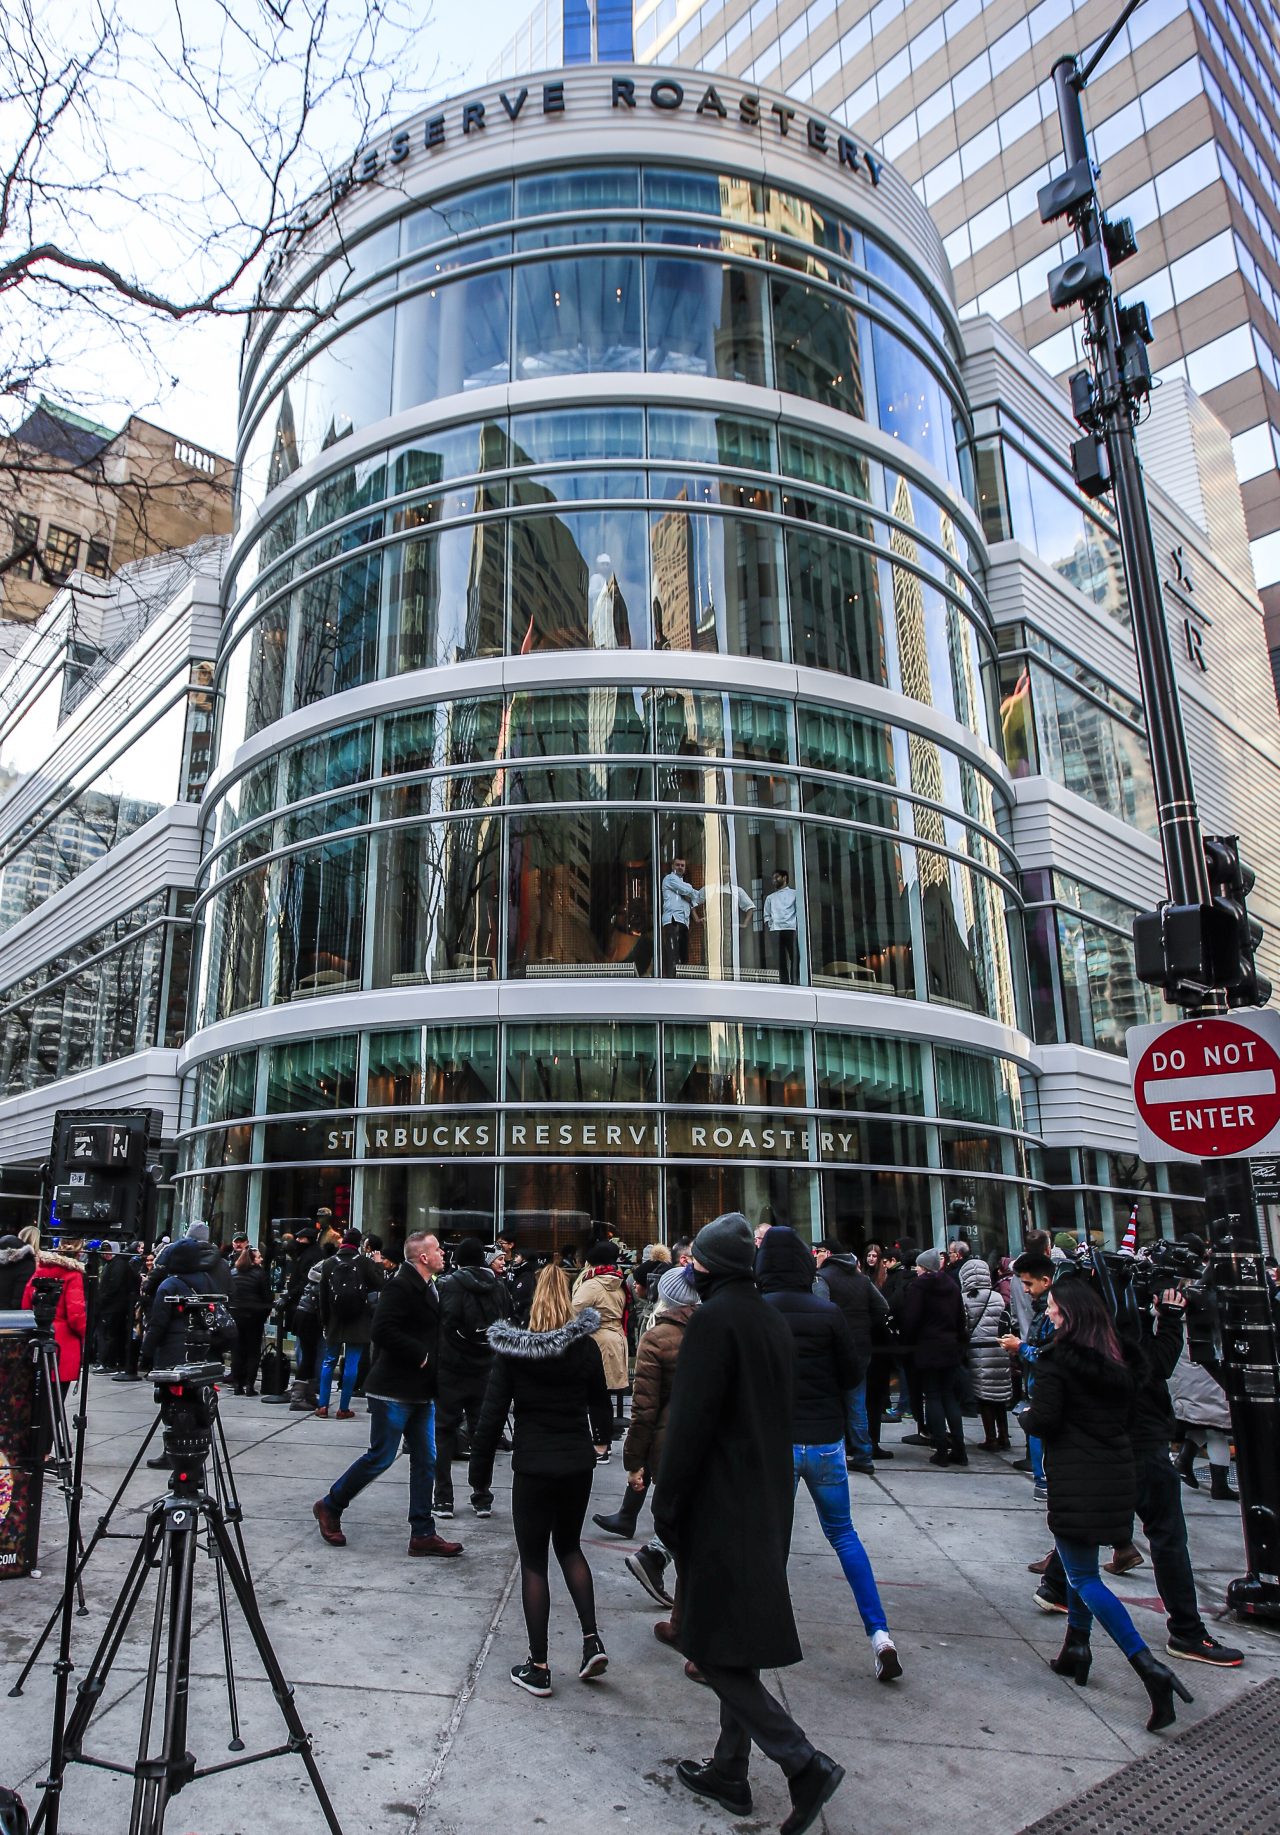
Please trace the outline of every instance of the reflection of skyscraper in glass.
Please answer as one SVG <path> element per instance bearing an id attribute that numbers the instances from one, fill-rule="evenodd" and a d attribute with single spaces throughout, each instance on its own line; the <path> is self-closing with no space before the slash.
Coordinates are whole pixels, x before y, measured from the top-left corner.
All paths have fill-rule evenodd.
<path id="1" fill-rule="evenodd" d="M 923 587 L 920 575 L 909 566 L 893 567 L 893 593 L 902 693 L 928 706 L 933 706 L 925 625 Z M 918 794 L 940 803 L 944 799 L 940 751 L 935 743 L 913 732 L 909 737 L 911 788 Z M 946 844 L 943 817 L 938 810 L 917 805 L 912 812 L 916 833 L 924 841 L 940 846 Z M 917 868 L 922 888 L 943 883 L 948 878 L 945 858 L 933 852 L 921 852 L 917 858 Z M 899 476 L 892 511 L 898 522 L 914 525 L 915 520 L 910 491 L 905 479 Z M 919 545 L 896 526 L 890 532 L 890 547 L 906 562 L 919 566 Z"/>
<path id="2" fill-rule="evenodd" d="M 715 608 L 710 575 L 710 555 L 700 555 L 699 524 L 687 512 L 672 509 L 655 522 L 651 531 L 654 648 L 686 651 L 717 648 L 715 632 Z M 688 503 L 687 490 L 682 487 L 675 501 Z"/>
<path id="3" fill-rule="evenodd" d="M 626 604 L 608 554 L 599 554 L 588 587 L 590 636 L 592 648 L 597 651 L 614 651 L 631 648 L 629 621 Z M 608 751 L 616 719 L 618 691 L 614 686 L 597 686 L 588 691 L 588 751 L 598 757 Z M 591 785 L 602 796 L 607 793 L 608 771 L 604 764 L 591 766 Z"/>

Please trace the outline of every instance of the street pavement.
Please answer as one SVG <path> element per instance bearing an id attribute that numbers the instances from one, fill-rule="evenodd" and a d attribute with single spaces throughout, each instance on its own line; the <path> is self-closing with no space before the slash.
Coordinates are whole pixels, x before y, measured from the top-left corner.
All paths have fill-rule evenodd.
<path id="1" fill-rule="evenodd" d="M 678 1757 L 710 1755 L 718 1719 L 713 1695 L 685 1679 L 681 1660 L 651 1636 L 657 1610 L 622 1566 L 629 1546 L 592 1529 L 586 1542 L 611 1667 L 599 1682 L 578 1683 L 579 1632 L 554 1563 L 550 1658 L 556 1693 L 544 1702 L 512 1688 L 507 1671 L 526 1654 L 509 1509 L 509 1460 L 499 1458 L 492 1519 L 472 1518 L 461 1464 L 454 1469 L 461 1510 L 446 1532 L 466 1545 L 458 1560 L 407 1559 L 407 1462 L 400 1461 L 346 1512 L 347 1548 L 323 1545 L 310 1506 L 367 1442 L 363 1404 L 352 1421 L 321 1420 L 223 1392 L 222 1408 L 261 1608 L 345 1832 L 535 1835 L 712 1835 L 731 1818 L 684 1791 L 674 1775 Z M 1011 1835 L 1158 1744 L 1144 1729 L 1147 1700 L 1128 1664 L 1100 1632 L 1088 1688 L 1058 1679 L 1045 1664 L 1061 1642 L 1064 1619 L 1038 1610 L 1027 1565 L 1051 1545 L 1029 1478 L 1000 1457 L 972 1452 L 968 1472 L 929 1468 L 926 1450 L 899 1445 L 910 1423 L 883 1432 L 897 1456 L 870 1479 L 851 1474 L 854 1520 L 871 1557 L 906 1674 L 895 1686 L 880 1685 L 850 1592 L 804 1492 L 798 1501 L 790 1576 L 806 1661 L 770 1680 L 817 1744 L 845 1765 L 848 1779 L 825 1813 L 825 1835 Z M 45 1768 L 52 1697 L 51 1646 L 18 1700 L 6 1692 L 58 1594 L 66 1538 L 59 1497 L 46 1498 L 42 1577 L 0 1582 L 0 1782 L 17 1786 L 32 1809 Z M 1182 1727 L 1280 1672 L 1280 1634 L 1218 1622 L 1226 1582 L 1243 1568 L 1238 1510 L 1208 1501 L 1207 1490 L 1184 1495 L 1202 1604 L 1212 1629 L 1248 1653 L 1236 1672 L 1179 1664 L 1196 1704 L 1177 1708 Z M 170 1807 L 168 1835 L 311 1835 L 325 1826 L 299 1757 L 291 1755 L 194 1783 Z M 154 1413 L 151 1388 L 92 1379 L 86 1533 L 122 1476 Z M 198 1561 L 190 1745 L 204 1766 L 231 1759 L 213 1570 Z M 149 1587 L 122 1647 L 84 1749 L 130 1767 L 135 1759 L 154 1587 Z M 61 1813 L 63 1835 L 125 1835 L 132 1780 L 79 1765 L 70 1770 Z M 284 1743 L 283 1723 L 234 1607 L 233 1640 L 243 1733 L 251 1751 Z M 107 1542 L 86 1575 L 90 1617 L 75 1619 L 73 1656 L 82 1675 L 125 1571 L 132 1544 Z M 1149 1563 L 1114 1584 L 1153 1648 L 1163 1651 L 1164 1624 Z M 754 1812 L 739 1831 L 776 1827 L 789 1808 L 781 1775 L 757 1754 L 753 1764 Z M 142 1470 L 129 1488 L 117 1522 L 135 1531 L 160 1478 Z M 619 1455 L 596 1473 L 593 1510 L 615 1509 L 625 1481 Z"/>

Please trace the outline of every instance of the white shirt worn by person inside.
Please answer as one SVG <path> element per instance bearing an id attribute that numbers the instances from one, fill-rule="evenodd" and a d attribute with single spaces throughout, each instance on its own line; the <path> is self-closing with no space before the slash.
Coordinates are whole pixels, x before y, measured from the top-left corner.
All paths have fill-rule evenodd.
<path id="1" fill-rule="evenodd" d="M 766 928 L 773 932 L 797 930 L 797 898 L 795 890 L 789 885 L 769 893 L 764 902 L 764 921 Z"/>
<path id="2" fill-rule="evenodd" d="M 662 900 L 662 925 L 675 922 L 688 929 L 692 908 L 705 903 L 705 891 L 694 887 L 673 870 L 663 877 L 661 886 Z"/>

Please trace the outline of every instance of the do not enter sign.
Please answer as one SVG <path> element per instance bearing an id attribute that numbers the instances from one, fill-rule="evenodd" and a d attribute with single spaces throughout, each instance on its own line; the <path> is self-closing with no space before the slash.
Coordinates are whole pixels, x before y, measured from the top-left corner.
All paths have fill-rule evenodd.
<path id="1" fill-rule="evenodd" d="M 1228 1157 L 1273 1150 L 1280 1131 L 1280 1014 L 1263 1009 L 1243 1017 L 1210 1017 L 1130 1030 L 1127 1042 L 1139 1128 L 1139 1150 L 1144 1159 Z"/>

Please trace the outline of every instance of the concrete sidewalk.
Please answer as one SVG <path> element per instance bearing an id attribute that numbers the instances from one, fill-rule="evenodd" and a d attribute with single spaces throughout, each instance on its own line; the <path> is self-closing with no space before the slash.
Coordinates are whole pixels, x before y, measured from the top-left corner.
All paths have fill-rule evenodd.
<path id="1" fill-rule="evenodd" d="M 554 1565 L 551 1650 L 555 1697 L 539 1702 L 512 1688 L 507 1671 L 526 1654 L 508 1504 L 509 1462 L 500 1458 L 493 1519 L 472 1519 L 461 1465 L 454 1470 L 462 1506 L 451 1530 L 467 1551 L 453 1562 L 406 1559 L 407 1465 L 400 1462 L 348 1510 L 345 1551 L 321 1544 L 310 1506 L 366 1443 L 367 1419 L 322 1421 L 223 1393 L 222 1412 L 246 1515 L 245 1533 L 262 1611 L 345 1831 L 599 1835 L 604 1826 L 646 1835 L 697 1835 L 731 1826 L 719 1809 L 687 1795 L 674 1777 L 677 1758 L 710 1754 L 718 1719 L 713 1695 L 684 1679 L 680 1659 L 651 1636 L 658 1612 L 622 1566 L 628 1545 L 594 1532 L 587 1545 L 611 1668 L 598 1683 L 578 1684 L 579 1631 Z M 884 1441 L 898 1455 L 871 1480 L 852 1476 L 854 1520 L 871 1556 L 906 1673 L 898 1685 L 880 1686 L 851 1595 L 804 1492 L 798 1502 L 790 1579 L 806 1660 L 774 1680 L 814 1741 L 841 1761 L 850 1775 L 824 1817 L 828 1835 L 1010 1835 L 1158 1743 L 1144 1731 L 1147 1701 L 1126 1662 L 1101 1635 L 1088 1689 L 1057 1679 L 1044 1662 L 1060 1645 L 1064 1620 L 1038 1611 L 1026 1565 L 1050 1546 L 1028 1479 L 998 1457 L 972 1453 L 968 1472 L 938 1471 L 887 1426 Z M 60 1499 L 46 1501 L 43 1578 L 0 1583 L 0 1783 L 16 1784 L 33 1810 L 47 1759 L 52 1647 L 17 1701 L 6 1692 L 57 1594 L 65 1545 Z M 291 1756 L 190 1785 L 168 1812 L 169 1835 L 309 1835 L 325 1826 L 299 1760 Z M 93 1380 L 86 1531 L 117 1484 L 154 1414 L 151 1388 Z M 208 1562 L 198 1562 L 190 1744 L 204 1766 L 231 1758 L 214 1589 Z M 155 1587 L 147 1588 L 85 1745 L 89 1753 L 132 1766 Z M 1238 1511 L 1186 1492 L 1193 1557 L 1208 1622 L 1243 1561 Z M 1248 1652 L 1241 1671 L 1178 1666 L 1197 1702 L 1178 1711 L 1183 1726 L 1280 1671 L 1280 1635 L 1225 1625 L 1218 1634 Z M 69 1772 L 62 1813 L 63 1835 L 114 1835 L 127 1829 L 132 1781 L 78 1765 Z M 284 1728 L 243 1626 L 232 1612 L 243 1733 L 251 1751 L 282 1743 Z M 132 1550 L 115 1541 L 96 1554 L 87 1579 L 91 1617 L 75 1621 L 74 1659 L 83 1674 Z M 1114 1584 L 1154 1649 L 1163 1651 L 1164 1625 L 1149 1564 Z M 740 1830 L 776 1827 L 789 1808 L 781 1776 L 758 1755 L 752 1770 L 757 1809 Z M 159 1480 L 145 1471 L 132 1482 L 118 1525 L 134 1530 Z M 597 1473 L 593 1510 L 616 1508 L 625 1480 L 618 1457 Z"/>

